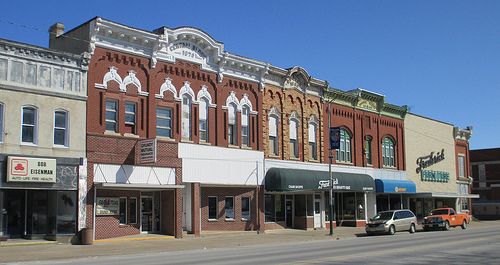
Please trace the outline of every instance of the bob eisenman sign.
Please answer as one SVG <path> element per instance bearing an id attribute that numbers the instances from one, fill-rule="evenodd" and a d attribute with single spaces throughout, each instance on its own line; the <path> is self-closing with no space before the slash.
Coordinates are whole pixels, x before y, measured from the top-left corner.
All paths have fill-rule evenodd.
<path id="1" fill-rule="evenodd" d="M 8 157 L 7 166 L 7 182 L 32 182 L 55 183 L 56 181 L 56 159 L 47 159 L 27 157 Z"/>

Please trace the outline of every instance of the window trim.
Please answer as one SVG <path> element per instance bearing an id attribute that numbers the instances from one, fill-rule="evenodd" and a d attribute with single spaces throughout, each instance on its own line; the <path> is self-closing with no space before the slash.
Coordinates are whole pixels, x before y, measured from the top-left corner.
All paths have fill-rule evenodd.
<path id="1" fill-rule="evenodd" d="M 247 221 L 251 220 L 251 200 L 250 196 L 242 196 L 241 199 L 241 220 L 243 221 Z M 248 199 L 248 218 L 244 218 L 243 215 L 243 201 L 244 199 Z"/>
<path id="2" fill-rule="evenodd" d="M 64 148 L 68 148 L 69 146 L 69 121 L 70 123 L 69 115 L 69 111 L 68 111 L 64 109 L 55 109 L 53 113 L 53 131 L 52 129 L 53 134 L 52 138 L 53 142 L 53 147 Z M 66 128 L 64 128 L 65 133 L 64 137 L 65 137 L 63 145 L 57 144 L 55 144 L 55 130 L 58 129 L 62 129 L 61 127 L 57 127 L 56 129 L 56 112 L 61 112 L 65 113 L 65 124 Z"/>
<path id="3" fill-rule="evenodd" d="M 174 138 L 173 135 L 173 108 L 164 106 L 161 106 L 157 105 L 155 111 L 156 122 L 155 127 L 156 130 L 155 131 L 157 137 L 165 138 L 169 139 L 173 139 Z M 170 119 L 170 122 L 171 126 L 169 127 L 158 126 L 158 109 L 162 109 L 169 110 L 170 112 L 170 117 L 164 118 L 162 116 L 162 119 Z M 170 131 L 170 136 L 166 136 L 158 135 L 157 130 L 158 128 L 168 130 Z"/>
<path id="4" fill-rule="evenodd" d="M 224 208 L 224 216 L 226 221 L 234 221 L 236 216 L 235 213 L 235 196 L 225 196 L 224 203 L 225 201 Z M 232 200 L 232 206 L 233 214 L 233 218 L 228 218 L 227 216 L 226 207 L 227 209 L 226 204 L 226 202 L 227 198 L 231 198 Z"/>
<path id="5" fill-rule="evenodd" d="M 1 145 L 4 141 L 4 137 L 5 131 L 4 133 L 5 123 L 5 104 L 2 102 L 0 102 L 0 143 Z"/>
<path id="6" fill-rule="evenodd" d="M 210 221 L 218 221 L 218 197 L 216 196 L 208 196 L 207 201 L 208 212 L 208 216 L 207 220 Z M 215 199 L 215 218 L 210 218 L 210 199 L 213 198 Z"/>
<path id="7" fill-rule="evenodd" d="M 270 129 L 271 128 L 268 128 L 268 143 L 270 148 L 271 146 L 271 138 L 274 138 L 273 146 L 272 147 L 274 152 L 272 152 L 268 155 L 275 156 L 279 156 L 279 119 L 277 115 L 272 114 L 268 116 L 268 127 L 271 127 L 269 125 L 272 118 L 275 122 L 275 127 L 276 131 L 275 132 L 276 136 L 271 136 Z"/>
<path id="8" fill-rule="evenodd" d="M 245 147 L 249 147 L 250 145 L 250 119 L 251 109 L 249 106 L 245 105 L 244 105 L 241 110 L 241 145 Z M 243 124 L 243 116 L 246 109 L 247 113 L 246 116 L 247 124 L 245 127 Z M 246 134 L 242 133 L 246 130 Z M 245 138 L 246 140 L 246 141 L 244 140 Z"/>
<path id="9" fill-rule="evenodd" d="M 465 154 L 461 153 L 458 153 L 457 157 L 458 171 L 458 177 L 465 178 L 466 172 L 466 165 L 465 167 L 466 162 L 465 158 Z M 463 167 L 460 167 L 460 158 L 463 158 Z M 460 175 L 461 168 L 463 171 L 463 175 Z"/>
<path id="10" fill-rule="evenodd" d="M 32 105 L 24 105 L 22 106 L 21 107 L 21 128 L 20 139 L 21 145 L 28 145 L 37 146 L 38 144 L 38 130 L 39 114 L 39 110 L 36 106 Z M 34 129 L 33 132 L 33 142 L 24 142 L 23 139 L 23 135 L 22 131 L 24 124 L 24 109 L 26 108 L 33 108 L 34 110 L 34 121 L 33 125 Z"/>
<path id="11" fill-rule="evenodd" d="M 133 130 L 132 132 L 133 134 L 137 134 L 137 119 L 138 105 L 136 102 L 130 101 L 125 101 L 124 112 L 124 125 L 127 126 L 132 126 Z M 134 121 L 133 123 L 129 122 L 127 122 L 127 115 L 132 115 L 132 113 L 134 117 Z M 134 111 L 133 113 L 127 111 L 127 105 L 133 105 L 134 107 Z"/>
<path id="12" fill-rule="evenodd" d="M 384 136 L 382 139 L 381 147 L 382 157 L 382 166 L 385 168 L 396 168 L 397 163 L 396 162 L 396 143 L 394 139 L 390 136 Z M 392 153 L 389 153 L 387 157 L 386 155 L 386 151 L 389 151 L 388 152 L 392 151 Z M 388 161 L 388 164 L 386 164 L 385 159 L 386 157 Z M 390 143 L 392 145 L 387 146 L 386 143 Z M 392 165 L 391 162 L 391 158 L 392 160 Z"/>
<path id="13" fill-rule="evenodd" d="M 366 164 L 370 166 L 374 165 L 373 164 L 373 152 L 372 147 L 373 141 L 373 137 L 369 135 L 366 135 L 364 145 L 365 143 L 365 154 L 364 156 L 366 160 Z M 369 154 L 369 158 L 368 156 Z"/>
<path id="14" fill-rule="evenodd" d="M 183 93 L 181 97 L 181 139 L 185 141 L 191 141 L 193 138 L 193 124 L 192 117 L 193 111 L 192 106 L 194 102 L 194 97 L 187 93 Z M 188 124 L 187 133 L 187 137 L 184 137 L 185 132 L 184 129 L 184 123 L 186 120 Z M 183 118 L 185 110 L 189 111 L 188 112 L 188 116 L 187 119 Z M 189 99 L 189 104 L 184 105 L 184 101 L 185 97 L 188 101 Z"/>
<path id="15" fill-rule="evenodd" d="M 233 102 L 232 102 L 228 105 L 228 109 L 227 113 L 228 115 L 227 124 L 228 128 L 227 135 L 227 141 L 228 145 L 233 146 L 237 146 L 238 144 L 237 134 L 238 116 L 238 105 Z M 234 123 L 230 123 L 230 118 L 229 120 L 230 112 L 230 106 L 232 106 L 234 110 Z"/>
<path id="16" fill-rule="evenodd" d="M 290 158 L 293 159 L 299 159 L 300 155 L 299 144 L 299 120 L 293 117 L 289 119 L 289 130 L 292 129 L 292 123 L 293 121 L 295 125 L 294 129 L 296 138 L 294 139 L 291 138 L 291 131 L 289 131 L 289 141 L 290 147 L 289 145 Z"/>
<path id="17" fill-rule="evenodd" d="M 208 99 L 204 97 L 202 97 L 197 101 L 202 102 L 202 100 L 205 104 L 205 115 L 204 119 L 200 118 L 201 109 L 201 105 L 202 104 L 198 103 L 199 108 L 198 111 L 198 129 L 199 141 L 203 143 L 208 143 L 209 141 L 209 104 L 210 104 Z M 201 127 L 202 121 L 204 121 L 205 125 L 205 130 L 202 130 Z M 203 132 L 205 133 L 206 139 L 201 138 Z"/>
<path id="18" fill-rule="evenodd" d="M 119 225 L 124 225 L 128 224 L 128 198 L 126 197 L 119 197 L 119 213 L 118 217 Z M 121 215 L 121 206 L 120 204 L 122 199 L 125 199 L 125 221 L 123 224 L 120 219 Z"/>
<path id="19" fill-rule="evenodd" d="M 335 155 L 336 153 L 335 159 L 337 163 L 339 163 L 352 164 L 353 159 L 352 158 L 352 135 L 348 129 L 344 127 L 340 127 L 340 145 L 339 149 L 334 149 L 336 150 Z M 347 158 L 348 156 L 349 160 L 345 159 L 341 160 L 339 159 L 341 152 L 344 152 L 344 157 Z M 345 148 L 343 151 L 341 150 L 342 144 L 343 141 L 344 143 Z M 343 139 L 342 135 L 343 136 L 342 132 L 344 132 L 344 136 L 348 137 Z M 348 143 L 347 145 L 347 141 L 348 139 Z M 347 148 L 348 146 L 348 150 L 347 152 Z"/>
<path id="20" fill-rule="evenodd" d="M 310 160 L 314 161 L 318 161 L 318 157 L 317 138 L 317 132 L 318 126 L 316 122 L 310 121 L 309 120 L 308 127 L 308 141 L 310 153 Z M 309 136 L 310 131 L 309 131 L 311 127 L 313 127 L 314 135 L 314 142 L 309 141 L 310 135 Z"/>
<path id="21" fill-rule="evenodd" d="M 105 111 L 104 115 L 105 121 L 105 131 L 117 133 L 119 133 L 120 126 L 119 125 L 119 100 L 112 98 L 109 98 L 105 99 Z M 107 112 L 108 112 L 107 104 L 108 100 L 110 102 L 114 102 L 115 104 L 115 109 L 113 110 L 109 110 L 115 112 L 115 120 L 108 120 L 106 116 Z M 114 123 L 115 125 L 115 130 L 109 130 L 107 129 L 107 125 L 108 121 Z"/>

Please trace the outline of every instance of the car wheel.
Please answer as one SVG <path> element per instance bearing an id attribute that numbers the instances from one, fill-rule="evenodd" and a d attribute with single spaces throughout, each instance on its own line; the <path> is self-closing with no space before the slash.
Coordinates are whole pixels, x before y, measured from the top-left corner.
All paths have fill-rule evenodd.
<path id="1" fill-rule="evenodd" d="M 425 225 L 423 228 L 423 231 L 427 232 L 428 230 L 429 232 L 429 227 L 428 229 Z"/>
<path id="2" fill-rule="evenodd" d="M 462 229 L 467 229 L 468 225 L 466 221 L 464 220 L 461 226 Z"/>
<path id="3" fill-rule="evenodd" d="M 389 228 L 389 233 L 390 235 L 394 235 L 396 231 L 395 230 L 395 226 L 393 225 L 392 224 Z"/>
<path id="4" fill-rule="evenodd" d="M 450 229 L 450 225 L 449 221 L 446 221 L 445 224 L 445 228 L 444 226 L 443 230 L 448 231 Z"/>
<path id="5" fill-rule="evenodd" d="M 409 231 L 409 232 L 413 234 L 414 232 L 415 234 L 416 230 L 415 224 L 411 224 Z"/>

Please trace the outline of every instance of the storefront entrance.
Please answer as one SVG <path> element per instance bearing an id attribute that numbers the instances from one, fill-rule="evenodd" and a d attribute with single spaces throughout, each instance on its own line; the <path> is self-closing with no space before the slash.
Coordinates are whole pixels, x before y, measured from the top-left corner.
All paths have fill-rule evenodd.
<path id="1" fill-rule="evenodd" d="M 321 195 L 317 194 L 315 194 L 314 205 L 314 228 L 320 228 L 322 227 L 322 223 L 323 217 L 322 219 L 321 200 Z"/>
<path id="2" fill-rule="evenodd" d="M 141 233 L 158 233 L 160 229 L 160 196 L 159 192 L 142 192 L 141 195 Z"/>
<path id="3" fill-rule="evenodd" d="M 288 228 L 292 228 L 293 226 L 293 199 L 287 199 L 286 202 L 286 227 Z"/>

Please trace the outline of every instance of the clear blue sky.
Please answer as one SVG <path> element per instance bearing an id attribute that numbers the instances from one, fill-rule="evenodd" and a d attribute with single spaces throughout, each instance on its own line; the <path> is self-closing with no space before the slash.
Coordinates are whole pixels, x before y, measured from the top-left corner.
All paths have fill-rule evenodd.
<path id="1" fill-rule="evenodd" d="M 412 112 L 463 127 L 471 124 L 474 128 L 471 149 L 500 147 L 500 138 L 494 135 L 500 128 L 500 1 L 458 1 L 389 0 L 343 1 L 128 1 L 49 1 L 3 1 L 0 16 L 0 38 L 9 39 L 47 47 L 48 43 L 47 29 L 57 21 L 63 22 L 68 30 L 98 16 L 141 29 L 152 30 L 161 26 L 176 27 L 185 25 L 198 27 L 225 44 L 225 48 L 230 52 L 268 62 L 284 68 L 297 65 L 303 67 L 312 75 L 320 79 L 328 80 L 333 87 L 347 90 L 360 87 L 386 95 L 386 100 L 394 104 L 410 106 Z"/>

